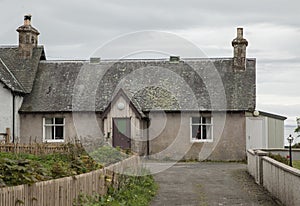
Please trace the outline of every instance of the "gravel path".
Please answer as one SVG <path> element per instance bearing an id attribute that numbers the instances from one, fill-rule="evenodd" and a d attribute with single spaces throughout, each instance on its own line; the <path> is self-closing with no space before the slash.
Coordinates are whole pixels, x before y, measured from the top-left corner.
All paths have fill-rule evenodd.
<path id="1" fill-rule="evenodd" d="M 231 205 L 254 206 L 258 205 L 269 206 L 275 206 L 280 205 L 264 188 L 254 183 L 254 181 L 251 176 L 250 177 L 246 171 L 246 165 L 239 163 L 220 163 L 203 162 L 199 163 L 179 163 L 172 167 L 164 171 L 154 175 L 155 179 L 159 184 L 159 189 L 157 195 L 152 202 L 152 206 L 168 206 L 181 205 L 216 206 Z"/>

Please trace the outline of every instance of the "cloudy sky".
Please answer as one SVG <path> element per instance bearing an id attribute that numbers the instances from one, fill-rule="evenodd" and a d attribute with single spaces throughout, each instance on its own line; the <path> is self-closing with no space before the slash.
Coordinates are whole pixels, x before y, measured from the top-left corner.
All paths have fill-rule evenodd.
<path id="1" fill-rule="evenodd" d="M 300 115 L 300 8 L 300 1 L 292 0 L 287 1 L 277 0 L 256 0 L 248 1 L 228 0 L 224 1 L 218 0 L 201 1 L 197 0 L 178 1 L 170 0 L 106 0 L 68 0 L 52 1 L 30 0 L 23 1 L 11 0 L 0 0 L 1 11 L 0 15 L 1 21 L 0 44 L 17 44 L 16 28 L 23 23 L 23 15 L 27 13 L 32 14 L 32 23 L 40 32 L 39 43 L 45 45 L 47 59 L 87 59 L 102 45 L 129 33 L 148 30 L 163 32 L 167 32 L 192 43 L 203 51 L 208 57 L 232 57 L 231 41 L 235 36 L 237 27 L 244 27 L 244 37 L 250 42 L 247 51 L 247 56 L 257 58 L 257 109 L 287 116 L 286 125 L 296 125 L 295 118 Z M 189 54 L 179 50 L 175 53 L 186 57 Z"/>

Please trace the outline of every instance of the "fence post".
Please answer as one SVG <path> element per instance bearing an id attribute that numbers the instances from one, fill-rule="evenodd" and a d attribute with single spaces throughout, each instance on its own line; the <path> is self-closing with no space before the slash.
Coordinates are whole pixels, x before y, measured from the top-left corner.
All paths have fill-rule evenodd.
<path id="1" fill-rule="evenodd" d="M 263 166 L 262 157 L 269 155 L 267 154 L 269 153 L 260 150 L 256 150 L 255 152 L 256 156 L 256 169 L 257 167 L 256 175 L 255 179 L 257 184 L 262 185 L 263 185 Z"/>
<path id="2" fill-rule="evenodd" d="M 10 141 L 10 128 L 6 128 L 6 132 L 5 143 L 9 143 Z"/>

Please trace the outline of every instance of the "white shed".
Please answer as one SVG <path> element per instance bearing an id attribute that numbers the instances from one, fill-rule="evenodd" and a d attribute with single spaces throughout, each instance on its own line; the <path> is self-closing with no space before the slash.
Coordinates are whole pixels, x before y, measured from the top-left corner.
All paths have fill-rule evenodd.
<path id="1" fill-rule="evenodd" d="M 271 148 L 284 148 L 284 121 L 286 117 L 278 115 L 260 111 L 256 111 L 252 113 L 246 113 L 246 149 L 255 149 L 260 148 L 258 149 Z"/>

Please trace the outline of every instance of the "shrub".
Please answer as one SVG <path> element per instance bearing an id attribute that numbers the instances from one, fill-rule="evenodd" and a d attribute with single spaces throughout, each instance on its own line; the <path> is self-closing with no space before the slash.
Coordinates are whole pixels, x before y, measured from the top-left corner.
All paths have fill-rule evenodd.
<path id="1" fill-rule="evenodd" d="M 92 153 L 93 158 L 84 151 L 83 148 L 75 145 L 67 144 L 69 153 L 57 153 L 40 155 L 24 154 L 19 154 L 0 152 L 0 187 L 31 183 L 50 179 L 76 175 L 92 171 L 104 167 L 101 165 L 106 165 L 114 163 L 124 159 L 129 156 L 117 149 L 106 146 L 101 147 Z"/>
<path id="2" fill-rule="evenodd" d="M 120 161 L 127 158 L 128 156 L 127 154 L 123 152 L 118 148 L 113 148 L 109 146 L 103 146 L 99 148 L 91 153 L 90 156 L 96 160 L 98 162 L 100 162 L 106 166 Z"/>
<path id="3" fill-rule="evenodd" d="M 21 184 L 30 184 L 38 181 L 49 180 L 49 179 L 58 178 L 80 174 L 101 168 L 103 166 L 97 162 L 86 154 L 80 154 L 82 155 L 72 153 L 70 154 L 62 154 L 56 153 L 45 155 L 17 154 L 0 152 L 0 187 L 9 186 L 13 186 Z"/>
<path id="4" fill-rule="evenodd" d="M 292 146 L 294 148 L 300 148 L 300 143 L 298 143 Z"/>
<path id="5" fill-rule="evenodd" d="M 285 164 L 288 165 L 289 161 L 286 157 L 284 157 L 279 154 L 274 155 L 274 154 L 269 153 L 268 155 L 270 158 L 275 159 L 275 160 Z"/>
<path id="6" fill-rule="evenodd" d="M 25 159 L 12 159 L 4 158 L 0 160 L 0 177 L 1 179 L 0 184 L 3 186 L 9 186 L 21 184 L 31 184 L 35 182 L 50 179 L 49 173 L 37 162 Z"/>

